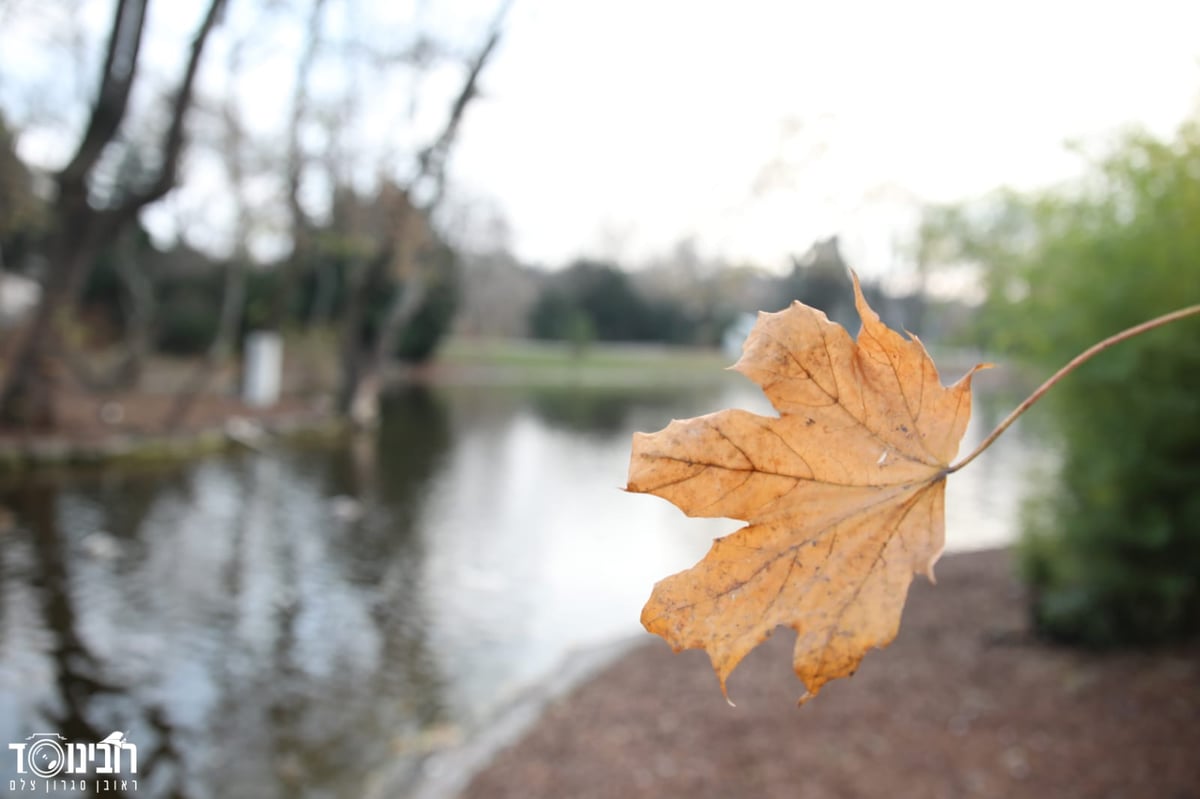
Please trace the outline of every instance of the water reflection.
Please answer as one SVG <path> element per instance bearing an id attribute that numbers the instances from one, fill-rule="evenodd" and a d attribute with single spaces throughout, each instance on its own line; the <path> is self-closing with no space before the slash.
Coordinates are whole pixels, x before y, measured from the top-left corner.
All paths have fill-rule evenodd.
<path id="1" fill-rule="evenodd" d="M 637 389 L 594 388 L 576 385 L 538 387 L 527 391 L 529 406 L 547 426 L 579 433 L 595 439 L 603 439 L 625 430 L 632 412 L 668 409 L 679 404 L 679 389 L 644 387 Z"/>
<path id="2" fill-rule="evenodd" d="M 442 682 L 425 643 L 428 627 L 418 583 L 424 540 L 416 531 L 421 499 L 450 440 L 444 408 L 426 396 L 398 398 L 396 417 L 405 421 L 338 452 L 283 452 L 206 461 L 172 475 L 120 477 L 106 474 L 62 484 L 36 483 L 5 491 L 1 501 L 14 507 L 17 522 L 3 553 L 3 708 L 2 735 L 19 741 L 32 731 L 55 730 L 72 740 L 97 741 L 116 728 L 140 746 L 139 790 L 143 795 L 184 796 L 360 795 L 355 784 L 396 749 L 396 743 L 445 719 Z M 363 508 L 359 515 L 333 512 L 348 505 Z"/>
<path id="3" fill-rule="evenodd" d="M 92 725 L 87 712 L 92 701 L 119 698 L 122 691 L 120 686 L 107 680 L 103 666 L 83 637 L 68 579 L 68 561 L 56 517 L 53 493 L 47 486 L 34 484 L 19 497 L 16 510 L 33 531 L 25 557 L 29 584 L 39 590 L 27 609 L 42 617 L 48 637 L 45 649 L 51 665 L 50 673 L 56 701 L 48 702 L 38 708 L 48 722 L 42 729 L 53 729 L 70 741 L 102 741 L 109 731 Z M 18 741 L 26 736 L 11 736 L 11 741 Z M 100 796 L 119 795 L 105 790 Z M 7 600 L 4 610 L 10 610 Z"/>
<path id="4" fill-rule="evenodd" d="M 735 530 L 736 522 L 686 519 L 664 501 L 621 493 L 632 431 L 660 429 L 666 421 L 733 405 L 766 412 L 761 395 L 735 378 L 730 383 L 693 389 L 614 391 L 584 388 L 409 390 L 391 399 L 380 431 L 335 448 L 282 447 L 265 453 L 248 452 L 153 472 L 115 469 L 0 488 L 0 503 L 13 509 L 16 523 L 0 539 L 0 738 L 15 742 L 34 732 L 57 731 L 72 740 L 97 741 L 116 729 L 139 747 L 139 796 L 362 796 L 384 770 L 398 791 L 416 776 L 422 754 L 460 739 L 530 684 L 552 671 L 568 651 L 634 633 L 640 608 L 654 581 L 699 559 L 713 537 Z M 952 543 L 960 548 L 1010 535 L 1016 481 L 1008 470 L 1027 451 L 1011 437 L 992 456 L 953 480 L 948 502 Z M 979 419 L 967 436 L 977 440 L 991 420 Z"/>

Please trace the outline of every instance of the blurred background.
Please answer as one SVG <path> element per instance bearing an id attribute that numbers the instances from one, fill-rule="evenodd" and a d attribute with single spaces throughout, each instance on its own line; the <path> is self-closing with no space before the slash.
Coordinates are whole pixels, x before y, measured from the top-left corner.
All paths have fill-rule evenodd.
<path id="1" fill-rule="evenodd" d="M 603 662 L 639 633 L 638 613 L 655 580 L 693 564 L 735 522 L 687 519 L 661 500 L 622 494 L 631 433 L 728 406 L 772 413 L 755 386 L 728 371 L 756 314 L 802 300 L 857 331 L 847 268 L 856 270 L 883 321 L 921 336 L 949 383 L 981 359 L 1001 366 L 982 375 L 964 453 L 1049 372 L 1103 336 L 1200 299 L 1200 6 L 1188 3 L 696 3 L 311 0 L 0 0 L 0 739 L 16 742 L 41 731 L 90 742 L 122 729 L 139 748 L 138 789 L 151 796 L 403 796 L 426 781 L 430 756 L 464 746 L 577 663 Z M 1099 646 L 1155 644 L 1195 635 L 1200 621 L 1200 330 L 1194 319 L 1126 344 L 1080 371 L 948 488 L 948 550 L 1014 546 L 1034 629 L 1057 640 Z"/>

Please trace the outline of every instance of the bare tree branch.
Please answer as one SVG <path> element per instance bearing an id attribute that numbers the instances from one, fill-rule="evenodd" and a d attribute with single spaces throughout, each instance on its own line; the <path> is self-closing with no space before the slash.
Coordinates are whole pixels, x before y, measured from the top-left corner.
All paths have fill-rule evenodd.
<path id="1" fill-rule="evenodd" d="M 300 130 L 309 110 L 310 101 L 309 90 L 309 80 L 321 46 L 320 25 L 325 0 L 313 0 L 307 26 L 304 47 L 297 65 L 295 84 L 293 88 L 286 165 L 288 192 L 287 198 L 293 229 L 293 236 L 309 231 L 312 226 L 311 221 L 300 203 L 300 192 L 304 169 L 304 161 L 300 140 Z"/>
<path id="2" fill-rule="evenodd" d="M 413 185 L 428 179 L 433 183 L 433 195 L 423 205 L 430 210 L 440 204 L 444 191 L 446 162 L 458 133 L 466 108 L 477 93 L 478 80 L 500 39 L 503 20 L 511 3 L 505 2 L 498 13 L 487 39 L 471 63 L 468 74 L 452 106 L 447 122 L 438 138 L 419 154 L 419 170 Z"/>
<path id="3" fill-rule="evenodd" d="M 310 111 L 310 76 L 322 48 L 321 21 L 325 0 L 313 0 L 306 27 L 305 41 L 297 65 L 292 97 L 285 167 L 287 191 L 286 198 L 290 219 L 292 242 L 291 254 L 281 267 L 280 286 L 273 299 L 267 325 L 275 330 L 282 327 L 294 294 L 301 259 L 305 256 L 315 226 L 300 200 L 306 162 L 300 139 L 302 126 Z"/>
<path id="4" fill-rule="evenodd" d="M 114 136 L 125 114 L 136 72 L 147 8 L 149 0 L 118 0 L 100 81 L 86 131 L 72 159 L 58 175 L 60 184 L 82 183 Z"/>
<path id="5" fill-rule="evenodd" d="M 432 192 L 419 208 L 408 202 L 400 209 L 395 223 L 401 235 L 392 254 L 405 279 L 393 289 L 390 303 L 368 359 L 354 357 L 345 367 L 351 384 L 343 386 L 340 406 L 355 424 L 370 423 L 377 410 L 377 395 L 382 382 L 382 369 L 404 330 L 419 310 L 427 292 L 426 280 L 421 273 L 421 260 L 428 255 L 410 239 L 411 221 L 414 214 L 429 216 L 443 198 L 447 160 L 468 106 L 476 96 L 479 78 L 500 40 L 503 22 L 510 4 L 506 1 L 500 8 L 483 45 L 472 60 L 463 84 L 450 109 L 449 115 L 441 133 L 418 157 L 418 171 L 409 188 L 426 181 L 432 182 Z M 369 279 L 363 282 L 369 285 L 374 281 Z M 381 262 L 374 269 L 384 268 Z"/>
<path id="6" fill-rule="evenodd" d="M 226 173 L 232 188 L 232 200 L 235 210 L 232 254 L 226 264 L 217 326 L 204 357 L 198 361 L 175 392 L 175 398 L 163 419 L 162 428 L 168 431 L 175 431 L 184 423 L 190 410 L 207 390 L 214 376 L 226 363 L 234 347 L 245 301 L 250 211 L 246 196 L 246 132 L 238 112 L 236 92 L 230 85 L 219 111 L 223 128 L 222 143 Z M 227 65 L 227 79 L 237 75 L 241 68 L 246 40 L 239 40 L 230 49 Z"/>
<path id="7" fill-rule="evenodd" d="M 148 190 L 131 195 L 114 209 L 98 210 L 89 203 L 87 183 L 99 159 L 116 134 L 127 111 L 130 91 L 136 74 L 148 0 L 117 0 L 111 37 L 91 118 L 73 159 L 58 175 L 58 192 L 52 207 L 54 226 L 48 245 L 49 263 L 40 303 L 11 361 L 0 396 L 0 419 L 21 426 L 53 427 L 56 420 L 54 383 L 48 358 L 59 350 L 60 342 L 56 323 L 63 311 L 71 308 L 99 253 L 132 221 L 139 209 L 164 195 L 173 186 L 184 141 L 184 117 L 192 100 L 193 88 L 204 47 L 224 8 L 225 0 L 212 0 L 194 39 L 185 72 L 173 101 L 158 174 Z"/>
<path id="8" fill-rule="evenodd" d="M 173 101 L 171 109 L 171 118 L 162 146 L 162 158 L 157 176 L 148 189 L 135 193 L 125 201 L 117 211 L 123 217 L 130 217 L 143 207 L 161 198 L 175 185 L 179 161 L 185 138 L 184 124 L 186 113 L 192 103 L 194 85 L 205 46 L 224 9 L 226 0 L 212 0 L 201 24 L 194 36 L 186 69 Z"/>

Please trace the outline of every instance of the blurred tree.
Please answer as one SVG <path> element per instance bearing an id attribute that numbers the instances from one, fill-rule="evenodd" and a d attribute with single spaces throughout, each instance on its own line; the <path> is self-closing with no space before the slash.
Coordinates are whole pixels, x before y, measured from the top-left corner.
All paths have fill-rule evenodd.
<path id="1" fill-rule="evenodd" d="M 424 363 L 432 358 L 437 348 L 450 328 L 459 305 L 462 278 L 457 253 L 449 247 L 440 243 L 433 246 L 426 257 L 430 262 L 428 279 L 423 298 L 407 323 L 397 336 L 393 344 L 395 357 L 409 363 Z"/>
<path id="2" fill-rule="evenodd" d="M 1021 562 L 1032 589 L 1032 611 L 1038 629 L 1057 638 L 1094 645 L 1160 641 L 1200 632 L 1200 323 L 1187 320 L 1131 340 L 1085 365 L 1047 396 L 1047 408 L 1061 444 L 1062 459 L 1056 475 L 1025 507 Z M 924 236 L 944 261 L 981 263 L 989 297 L 980 317 L 980 333 L 996 348 L 1031 359 L 1049 371 L 1106 335 L 1200 299 L 1200 120 L 1192 119 L 1168 142 L 1138 133 L 1126 135 L 1081 185 L 1030 196 L 1004 194 L 985 206 L 942 209 L 927 220 Z"/>
<path id="3" fill-rule="evenodd" d="M 465 43 L 430 19 L 462 33 L 460 10 L 434 12 L 423 3 L 404 9 L 399 27 L 392 7 L 308 0 L 289 6 L 300 11 L 295 60 L 285 122 L 268 143 L 271 170 L 284 186 L 282 215 L 291 250 L 277 265 L 280 276 L 267 313 L 258 323 L 273 330 L 296 325 L 320 338 L 324 325 L 335 324 L 340 339 L 342 376 L 335 405 L 356 423 L 368 424 L 377 412 L 381 370 L 396 351 L 432 353 L 434 340 L 415 348 L 409 344 L 443 327 L 426 323 L 456 306 L 459 286 L 458 261 L 442 250 L 447 238 L 435 220 L 445 195 L 446 167 L 467 110 L 478 94 L 481 75 L 498 48 L 510 0 L 499 0 L 478 42 Z M 458 92 L 446 96 L 457 79 Z"/>
<path id="4" fill-rule="evenodd" d="M 0 420 L 21 426 L 53 427 L 55 420 L 54 388 L 47 360 L 58 345 L 57 317 L 71 308 L 99 253 L 136 219 L 139 210 L 163 197 L 174 185 L 185 136 L 184 119 L 192 101 L 194 82 L 206 44 L 222 12 L 225 0 L 211 0 L 195 33 L 183 76 L 167 104 L 168 124 L 159 147 L 157 166 L 141 185 L 100 197 L 93 178 L 124 120 L 138 70 L 148 0 L 116 0 L 108 43 L 85 131 L 68 163 L 54 176 L 56 193 L 51 204 L 47 267 L 41 300 L 33 319 L 12 360 L 0 396 Z"/>
<path id="5" fill-rule="evenodd" d="M 61 353 L 81 384 L 95 390 L 107 390 L 131 386 L 139 379 L 144 361 L 151 348 L 152 325 L 157 307 L 154 282 L 144 269 L 144 262 L 158 255 L 145 228 L 135 222 L 124 230 L 97 255 L 80 295 L 80 316 L 88 320 L 88 329 L 79 331 L 83 345 L 103 345 L 118 339 L 122 340 L 121 354 L 116 363 L 101 370 L 73 347 L 64 347 Z"/>
<path id="6" fill-rule="evenodd" d="M 847 264 L 841 254 L 838 237 L 834 236 L 814 242 L 802 256 L 792 256 L 793 269 L 785 282 L 785 291 L 790 295 L 785 298 L 785 305 L 796 300 L 823 311 L 832 318 L 837 318 L 837 312 L 846 306 L 851 287 Z"/>
<path id="7" fill-rule="evenodd" d="M 624 272 L 610 265 L 581 260 L 568 269 L 565 275 L 575 306 L 590 319 L 598 339 L 611 341 L 635 341 L 645 338 L 647 309 Z"/>
<path id="8" fill-rule="evenodd" d="M 28 169 L 16 154 L 14 138 L 2 114 L 0 114 L 0 270 L 17 265 L 23 258 L 31 240 L 40 235 L 45 215 L 44 203 L 38 198 L 33 189 L 33 177 Z"/>
<path id="9" fill-rule="evenodd" d="M 226 57 L 224 84 L 209 68 L 196 80 L 203 50 L 227 3 L 211 0 L 184 57 L 184 76 L 172 87 L 139 67 L 144 39 L 157 36 L 162 24 L 147 16 L 148 0 L 112 0 L 113 15 L 98 88 L 82 121 L 79 146 L 67 165 L 50 176 L 57 190 L 49 218 L 44 275 L 46 299 L 16 350 L 0 388 L 0 420 L 21 425 L 53 426 L 53 374 L 69 351 L 59 345 L 58 321 L 69 317 L 97 259 L 144 208 L 174 187 L 187 127 L 192 146 L 183 179 L 202 173 L 205 179 L 175 195 L 173 225 L 159 214 L 153 232 L 201 242 L 223 267 L 224 282 L 206 314 L 199 303 L 172 298 L 181 315 L 161 321 L 159 342 L 194 352 L 207 335 L 206 358 L 179 386 L 181 398 L 198 396 L 233 347 L 233 336 L 250 320 L 261 326 L 339 327 L 343 377 L 336 405 L 346 414 L 367 422 L 378 411 L 379 372 L 392 353 L 429 354 L 456 302 L 460 278 L 438 235 L 424 236 L 444 195 L 446 166 L 464 115 L 477 93 L 480 74 L 496 49 L 508 1 L 502 0 L 481 42 L 465 48 L 455 33 L 432 30 L 462 31 L 452 12 L 416 7 L 397 15 L 389 8 L 321 0 L 233 4 L 221 45 Z M 106 263 L 106 278 L 126 282 L 124 329 L 147 330 L 156 298 L 133 290 L 162 289 L 175 278 L 140 273 L 131 259 L 117 256 Z M 361 197 L 382 198 L 394 189 L 405 199 L 387 206 L 388 224 L 364 238 L 362 226 L 338 229 L 334 206 L 343 188 Z M 41 121 L 27 129 L 32 140 L 43 144 L 76 122 L 75 105 L 58 115 L 31 103 L 26 114 Z M 281 55 L 290 59 L 282 113 L 272 122 L 252 106 L 278 77 Z M 71 17 L 60 9 L 53 14 L 17 14 L 25 30 L 53 39 Z M 71 37 L 76 63 L 90 68 L 90 32 L 80 27 Z M 58 79 L 41 88 L 30 76 L 24 94 L 64 92 Z M 309 273 L 319 277 L 301 309 L 300 288 Z M 253 266 L 270 263 L 279 275 L 262 281 Z M 453 69 L 463 75 L 457 94 L 446 94 Z M 52 73 L 63 55 L 56 50 L 46 61 Z M 405 102 L 377 102 L 401 94 Z M 11 240 L 0 230 L 0 247 Z"/>
<path id="10" fill-rule="evenodd" d="M 853 301 L 852 287 L 847 264 L 842 256 L 837 235 L 827 239 L 815 241 L 802 256 L 792 258 L 793 267 L 789 275 L 782 281 L 783 307 L 795 300 L 823 311 L 832 320 L 851 330 L 857 329 L 858 320 Z"/>
<path id="11" fill-rule="evenodd" d="M 610 264 L 580 259 L 562 272 L 550 277 L 530 312 L 530 329 L 537 338 L 575 341 L 580 338 L 581 325 L 585 322 L 590 335 L 601 341 L 634 341 L 665 340 L 663 334 L 672 322 L 669 318 L 655 319 L 656 311 L 663 310 L 648 304 L 637 291 L 626 273 Z"/>
<path id="12" fill-rule="evenodd" d="M 461 278 L 457 253 L 435 237 L 426 246 L 421 258 L 425 284 L 408 323 L 393 341 L 389 355 L 409 363 L 421 363 L 430 359 L 452 323 L 459 303 Z M 393 276 L 385 276 L 383 290 L 371 293 L 367 313 L 361 332 L 361 347 L 372 348 L 380 337 L 393 301 L 393 292 L 406 290 L 405 285 Z"/>
<path id="13" fill-rule="evenodd" d="M 542 289 L 529 312 L 529 324 L 530 332 L 535 338 L 549 340 L 567 340 L 572 317 L 582 315 L 572 298 L 564 288 L 553 284 L 559 281 L 550 281 Z"/>
<path id="14" fill-rule="evenodd" d="M 176 429 L 216 375 L 226 367 L 236 348 L 246 310 L 248 286 L 247 272 L 251 262 L 249 243 L 253 215 L 247 187 L 250 178 L 248 133 L 239 112 L 238 79 L 243 75 L 249 36 L 244 36 L 233 41 L 226 50 L 225 91 L 218 111 L 220 122 L 219 148 L 229 188 L 227 199 L 234 212 L 231 234 L 232 251 L 223 264 L 223 279 L 220 295 L 213 306 L 219 308 L 215 319 L 192 301 L 189 313 L 171 317 L 159 332 L 159 344 L 170 351 L 170 347 L 191 349 L 191 354 L 204 354 L 176 391 L 176 397 L 164 420 L 166 429 Z M 186 334 L 180 341 L 164 334 L 172 327 L 186 329 Z M 142 326 L 149 328 L 149 313 L 141 313 Z"/>
<path id="15" fill-rule="evenodd" d="M 520 263 L 508 252 L 460 252 L 462 263 L 462 308 L 455 321 L 457 331 L 468 336 L 522 338 L 529 334 L 529 316 L 538 295 L 539 275 L 535 270 Z"/>

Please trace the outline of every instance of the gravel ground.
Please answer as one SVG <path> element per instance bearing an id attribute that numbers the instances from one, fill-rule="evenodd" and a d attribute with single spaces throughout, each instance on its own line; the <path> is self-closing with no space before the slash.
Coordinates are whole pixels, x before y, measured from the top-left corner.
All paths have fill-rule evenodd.
<path id="1" fill-rule="evenodd" d="M 1200 645 L 1144 653 L 1097 654 L 1052 647 L 1031 639 L 1024 615 L 1024 599 L 1005 551 L 946 556 L 938 565 L 938 586 L 915 580 L 898 639 L 886 650 L 870 653 L 855 677 L 826 685 L 819 697 L 798 710 L 793 702 L 802 691 L 790 668 L 790 634 L 779 633 L 744 661 L 729 683 L 737 708 L 726 706 L 704 653 L 672 654 L 664 643 L 652 638 L 552 705 L 534 727 L 475 777 L 463 796 L 473 799 L 516 797 L 812 797 L 1092 797 L 1142 799 L 1200 797 Z"/>

